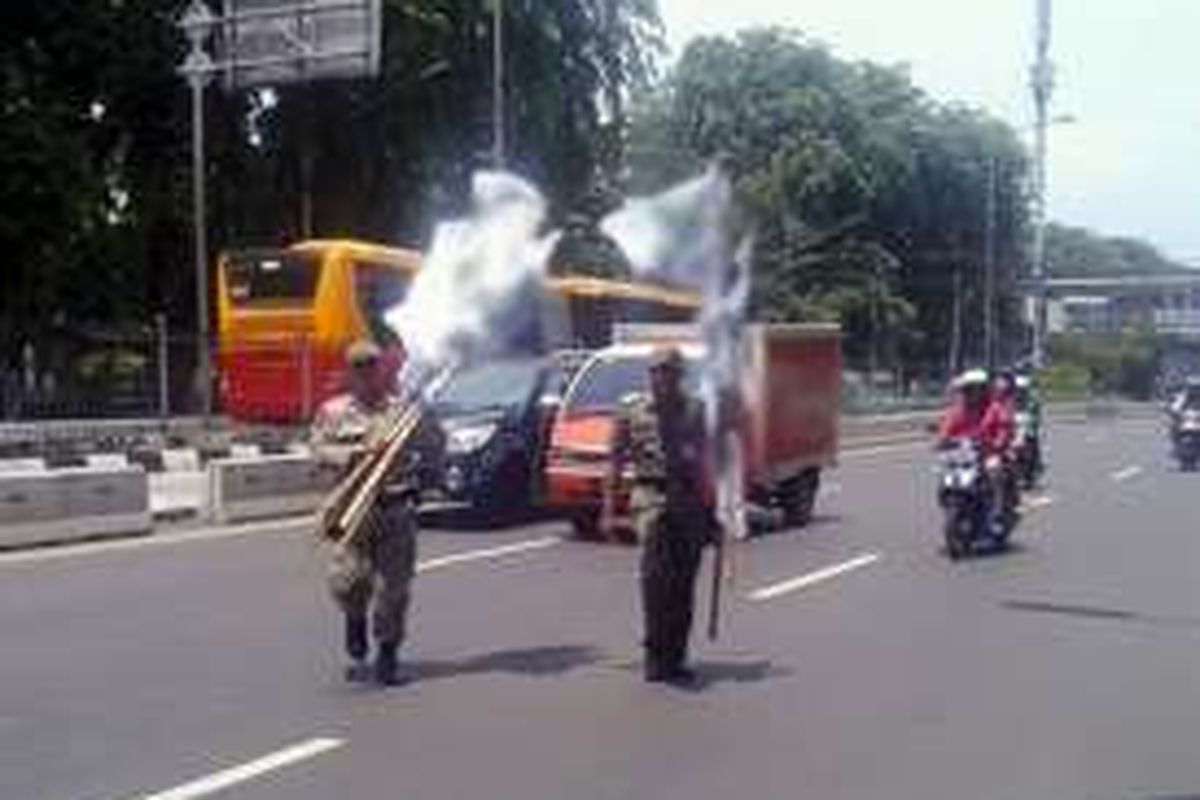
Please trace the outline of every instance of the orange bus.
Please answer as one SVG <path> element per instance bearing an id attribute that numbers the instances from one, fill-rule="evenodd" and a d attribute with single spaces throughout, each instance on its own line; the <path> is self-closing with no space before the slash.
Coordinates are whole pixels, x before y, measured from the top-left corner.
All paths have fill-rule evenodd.
<path id="1" fill-rule="evenodd" d="M 305 422 L 324 399 L 343 390 L 345 374 L 343 356 L 348 343 L 367 336 L 382 344 L 391 367 L 397 370 L 403 359 L 403 345 L 383 321 L 384 312 L 403 300 L 420 263 L 420 252 L 351 240 L 313 240 L 280 249 L 259 249 L 229 252 L 220 258 L 217 275 L 220 394 L 225 413 L 238 420 L 286 423 Z M 674 322 L 690 320 L 700 304 L 694 292 L 647 284 L 568 273 L 546 277 L 537 319 L 538 327 L 525 343 L 535 348 L 595 348 L 610 344 L 613 322 Z"/>

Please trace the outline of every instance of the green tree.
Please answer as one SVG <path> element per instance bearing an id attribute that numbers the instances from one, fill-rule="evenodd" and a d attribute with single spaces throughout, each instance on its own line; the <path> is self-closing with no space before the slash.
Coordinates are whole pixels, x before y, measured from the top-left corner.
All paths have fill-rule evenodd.
<path id="1" fill-rule="evenodd" d="M 932 365 L 946 363 L 955 285 L 961 285 L 969 350 L 981 355 L 983 278 L 989 184 L 994 188 L 992 227 L 1001 321 L 1017 336 L 1012 289 L 1026 223 L 1024 196 L 1025 156 L 1011 129 L 972 109 L 938 104 L 913 85 L 905 70 L 837 59 L 823 47 L 792 31 L 769 29 L 693 41 L 664 83 L 639 99 L 629 157 L 640 189 L 652 189 L 696 171 L 707 160 L 724 155 L 732 165 L 740 196 L 759 226 L 754 260 L 757 314 L 775 319 L 839 318 L 848 331 L 847 353 L 862 363 L 885 341 L 891 359 Z"/>
<path id="2" fill-rule="evenodd" d="M 1187 266 L 1170 260 L 1151 245 L 1140 240 L 1118 237 L 1106 237 L 1084 228 L 1054 224 L 1050 224 L 1047 231 L 1047 269 L 1052 276 L 1081 277 L 1129 274 L 1170 274 L 1190 270 Z"/>
<path id="3" fill-rule="evenodd" d="M 8 264 L 0 275 L 0 345 L 11 360 L 23 340 L 57 341 L 92 324 L 140 329 L 155 311 L 166 311 L 176 329 L 194 330 L 194 284 L 190 246 L 189 92 L 176 70 L 186 48 L 174 24 L 186 0 L 123 0 L 119 2 L 40 1 L 2 4 L 0 19 L 0 229 Z M 212 249 L 294 241 L 306 228 L 315 235 L 347 235 L 419 244 L 435 220 L 460 210 L 470 172 L 488 162 L 490 146 L 491 6 L 487 0 L 385 0 L 383 73 L 374 79 L 227 93 L 214 85 L 206 102 Z M 597 207 L 593 199 L 618 186 L 625 142 L 625 97 L 649 81 L 662 41 L 654 0 L 506 0 L 505 5 L 510 166 L 544 186 L 560 219 Z"/>

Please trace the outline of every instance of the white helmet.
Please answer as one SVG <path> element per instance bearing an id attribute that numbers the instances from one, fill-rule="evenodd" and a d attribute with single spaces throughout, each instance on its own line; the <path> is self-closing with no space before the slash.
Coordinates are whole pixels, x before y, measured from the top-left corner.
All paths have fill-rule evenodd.
<path id="1" fill-rule="evenodd" d="M 952 382 L 951 386 L 954 390 L 959 391 L 971 388 L 986 388 L 989 383 L 989 377 L 985 370 L 978 368 L 974 368 L 966 371 L 957 376 Z"/>

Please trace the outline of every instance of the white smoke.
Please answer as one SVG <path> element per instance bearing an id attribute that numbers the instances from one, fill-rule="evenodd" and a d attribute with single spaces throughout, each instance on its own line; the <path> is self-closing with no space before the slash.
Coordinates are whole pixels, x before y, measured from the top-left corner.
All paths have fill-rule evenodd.
<path id="1" fill-rule="evenodd" d="M 385 314 L 385 320 L 399 335 L 409 353 L 401 383 L 410 391 L 434 392 L 447 372 L 484 356 L 537 316 L 544 274 L 559 233 L 538 236 L 546 214 L 546 202 L 530 183 L 507 173 L 481 172 L 472 179 L 472 208 L 467 218 L 440 224 L 404 302 Z M 693 287 L 702 294 L 702 306 L 698 321 L 707 356 L 703 361 L 702 388 L 717 480 L 718 515 L 728 533 L 738 538 L 745 534 L 743 454 L 736 424 L 743 400 L 741 334 L 749 288 L 748 262 L 749 240 L 732 241 L 732 187 L 726 174 L 715 166 L 700 177 L 654 197 L 633 199 L 601 222 L 601 229 L 619 244 L 639 277 Z"/>
<path id="2" fill-rule="evenodd" d="M 483 171 L 473 176 L 471 209 L 468 217 L 439 225 L 405 301 L 385 314 L 385 322 L 400 336 L 408 355 L 401 381 L 410 389 L 424 388 L 430 378 L 487 355 L 495 343 L 502 342 L 538 312 L 538 292 L 558 234 L 538 237 L 546 212 L 545 200 L 531 184 L 511 174 Z"/>
<path id="3" fill-rule="evenodd" d="M 742 390 L 742 331 L 750 285 L 748 263 L 752 243 L 748 237 L 735 243 L 732 229 L 733 197 L 731 182 L 724 171 L 714 165 L 702 176 L 651 198 L 632 199 L 602 222 L 601 229 L 619 244 L 638 276 L 690 286 L 701 293 L 702 305 L 698 321 L 706 355 L 702 362 L 702 390 L 716 476 L 717 514 L 727 533 L 739 539 L 745 536 L 743 451 L 737 425 L 745 395 Z"/>

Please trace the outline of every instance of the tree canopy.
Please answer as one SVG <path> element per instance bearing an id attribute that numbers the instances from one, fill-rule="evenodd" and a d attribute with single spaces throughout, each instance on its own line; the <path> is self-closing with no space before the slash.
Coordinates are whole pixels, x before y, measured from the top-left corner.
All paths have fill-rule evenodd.
<path id="1" fill-rule="evenodd" d="M 557 258 L 563 263 L 621 271 L 622 258 L 595 223 L 627 194 L 655 190 L 696 173 L 714 158 L 726 159 L 756 233 L 754 312 L 767 320 L 840 319 L 847 329 L 847 353 L 859 363 L 918 364 L 930 370 L 982 355 L 986 264 L 992 264 L 1002 340 L 1022 342 L 1014 282 L 1028 260 L 1028 158 L 1012 128 L 975 109 L 935 100 L 915 85 L 904 68 L 842 59 L 794 30 L 765 29 L 694 40 L 666 75 L 655 73 L 663 36 L 654 0 L 505 0 L 508 167 L 538 182 L 550 199 L 555 224 L 567 227 Z M 186 47 L 175 25 L 186 0 L 40 1 L 4 4 L 0 19 L 0 241 L 8 262 L 0 274 L 0 346 L 11 364 L 23 341 L 64 341 L 95 325 L 138 332 L 162 311 L 176 329 L 193 330 L 188 89 L 176 71 Z M 436 220 L 461 211 L 469 174 L 491 161 L 491 0 L 384 0 L 384 53 L 378 78 L 229 93 L 214 85 L 206 101 L 210 237 L 214 254 L 222 248 L 282 244 L 304 236 L 351 236 L 420 245 Z M 1176 269 L 1154 249 L 1137 240 L 1101 238 L 1079 228 L 1050 228 L 1049 263 L 1056 274 Z"/>
<path id="2" fill-rule="evenodd" d="M 0 224 L 0 244 L 7 256 L 0 289 L 0 343 L 58 337 L 85 324 L 145 324 L 155 311 L 166 311 L 175 327 L 191 329 L 195 309 L 190 244 L 189 92 L 176 70 L 187 48 L 174 24 L 186 0 L 123 0 L 119 2 L 40 1 L 6 4 L 0 14 Z M 384 0 L 384 51 L 380 76 L 372 79 L 225 93 L 215 83 L 206 101 L 212 251 L 225 247 L 280 244 L 304 236 L 349 236 L 420 244 L 435 220 L 460 209 L 470 172 L 491 162 L 491 3 L 487 0 Z M 625 97 L 650 81 L 662 40 L 655 0 L 506 0 L 505 13 L 508 166 L 540 184 L 560 221 L 607 191 L 622 160 Z"/>
<path id="3" fill-rule="evenodd" d="M 1026 227 L 1026 156 L 1012 129 L 976 110 L 936 102 L 914 85 L 904 68 L 841 60 L 795 31 L 768 29 L 693 41 L 665 82 L 638 105 L 630 147 L 631 173 L 640 189 L 671 181 L 716 157 L 728 158 L 743 200 L 759 226 L 754 260 L 757 314 L 772 319 L 839 318 L 847 328 L 849 355 L 863 359 L 871 341 L 885 342 L 891 356 L 945 365 L 951 338 L 953 297 L 957 285 L 967 341 L 979 355 L 985 261 L 990 246 L 998 297 L 1005 298 L 1019 268 Z M 1011 300 L 1000 303 L 1003 323 L 1010 333 L 1017 322 Z"/>
<path id="4" fill-rule="evenodd" d="M 1125 237 L 1106 237 L 1084 228 L 1051 223 L 1048 227 L 1046 245 L 1046 263 L 1049 274 L 1062 277 L 1084 277 L 1137 274 L 1174 274 L 1195 269 L 1169 259 L 1147 242 Z"/>

